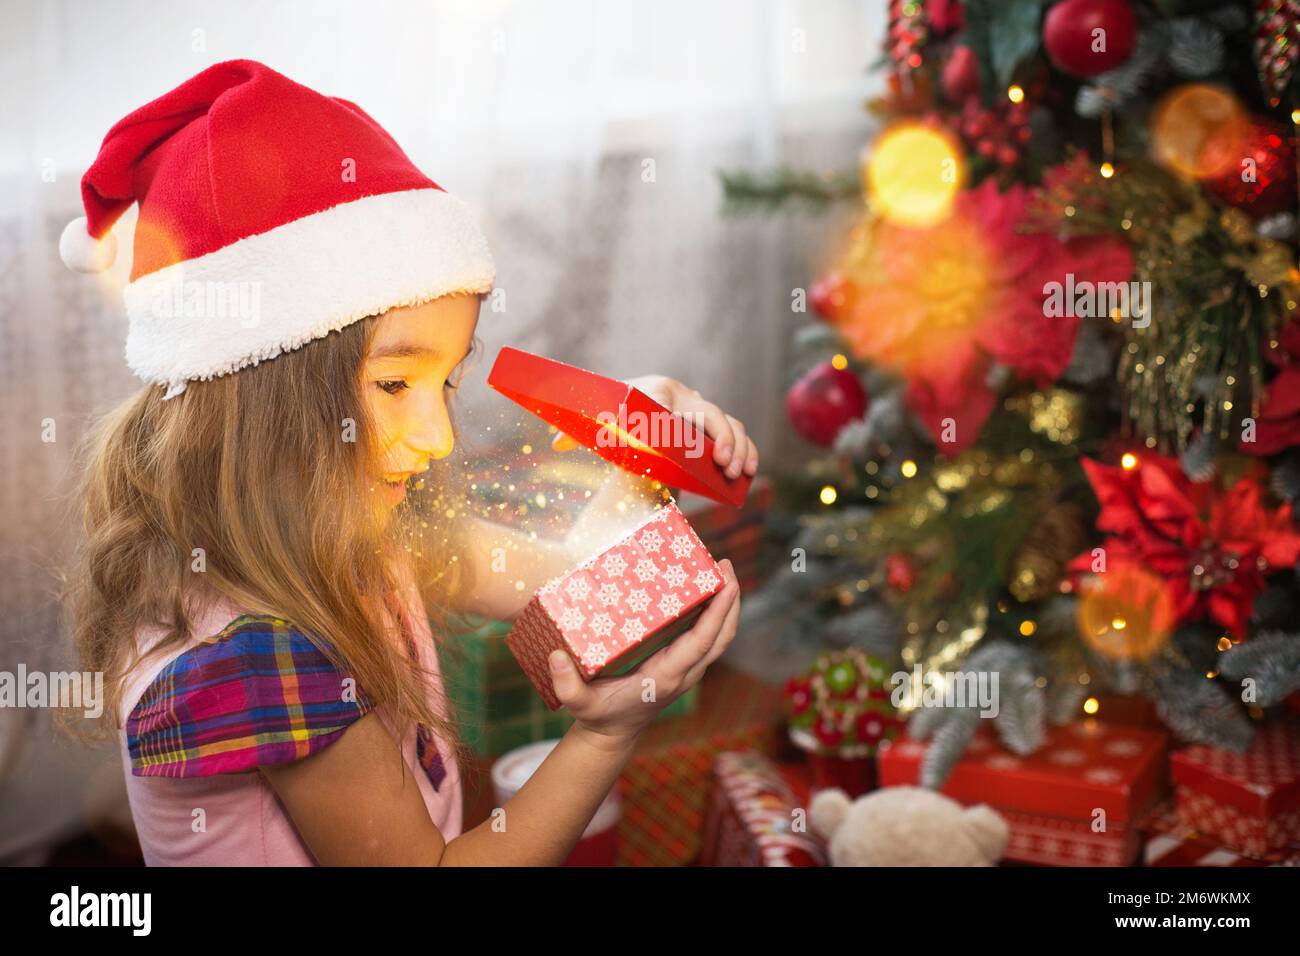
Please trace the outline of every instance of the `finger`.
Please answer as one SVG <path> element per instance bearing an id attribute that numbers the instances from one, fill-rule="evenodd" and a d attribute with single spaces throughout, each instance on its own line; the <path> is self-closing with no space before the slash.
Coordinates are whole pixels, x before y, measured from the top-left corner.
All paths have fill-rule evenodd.
<path id="1" fill-rule="evenodd" d="M 563 432 L 557 432 L 551 442 L 553 450 L 560 452 L 568 451 L 578 447 L 578 442 L 570 436 Z"/>
<path id="2" fill-rule="evenodd" d="M 749 440 L 743 424 L 733 416 L 727 415 L 727 419 L 731 425 L 734 443 L 729 460 L 726 465 L 726 472 L 729 478 L 733 479 L 739 477 L 749 453 Z"/>
<path id="3" fill-rule="evenodd" d="M 689 669 L 684 679 L 684 686 L 688 688 L 700 680 L 709 666 L 724 654 L 737 634 L 741 602 L 738 594 L 736 599 L 730 608 L 724 621 L 718 637 L 704 658 Z"/>
<path id="4" fill-rule="evenodd" d="M 747 475 L 752 476 L 756 475 L 758 468 L 759 456 L 757 447 L 751 439 L 750 444 L 749 453 L 746 460 L 744 471 Z"/>
<path id="5" fill-rule="evenodd" d="M 716 640 L 727 614 L 738 597 L 739 589 L 730 561 L 725 559 L 718 564 L 723 573 L 724 587 L 710 599 L 709 603 L 691 628 L 662 650 L 662 658 L 657 662 L 665 678 L 672 679 L 681 677 L 699 660 L 706 655 Z"/>
<path id="6" fill-rule="evenodd" d="M 581 677 L 572 659 L 564 651 L 557 649 L 550 654 L 548 659 L 554 691 L 564 706 L 580 707 L 595 693 Z"/>

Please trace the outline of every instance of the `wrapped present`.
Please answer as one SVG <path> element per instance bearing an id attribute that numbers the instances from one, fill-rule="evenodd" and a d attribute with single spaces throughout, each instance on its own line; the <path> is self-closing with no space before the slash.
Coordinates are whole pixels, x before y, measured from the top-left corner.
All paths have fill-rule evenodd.
<path id="1" fill-rule="evenodd" d="M 722 867 L 806 867 L 827 865 L 825 844 L 807 829 L 807 804 L 800 800 L 772 761 L 760 753 L 727 751 L 715 757 L 712 791 L 705 824 L 700 865 Z"/>
<path id="2" fill-rule="evenodd" d="M 1300 728 L 1292 718 L 1261 725 L 1248 751 L 1237 753 L 1204 745 L 1190 746 L 1174 753 L 1171 762 L 1179 819 L 1188 827 L 1226 847 L 1256 857 L 1300 841 Z"/>
<path id="3" fill-rule="evenodd" d="M 585 680 L 603 674 L 624 674 L 691 626 L 709 598 L 723 588 L 723 574 L 676 505 L 670 503 L 656 510 L 650 519 L 615 544 L 544 585 L 530 601 L 506 638 L 506 643 L 550 709 L 561 706 L 552 684 L 548 655 L 558 648 L 568 652 Z"/>
<path id="4" fill-rule="evenodd" d="M 630 384 L 508 346 L 500 350 L 487 379 L 489 385 L 569 436 L 630 473 L 647 476 L 670 487 L 701 494 L 739 508 L 745 500 L 753 478 L 743 473 L 732 479 L 714 460 L 714 443 L 701 426 L 675 414 Z"/>
<path id="5" fill-rule="evenodd" d="M 544 703 L 506 645 L 510 623 L 466 615 L 453 641 L 454 653 L 447 653 L 442 661 L 445 685 L 454 704 L 463 740 L 478 755 L 493 757 L 522 746 L 562 735 L 573 720 L 565 710 L 552 711 Z M 697 684 L 665 707 L 658 720 L 692 712 L 698 698 L 699 688 Z"/>
<path id="6" fill-rule="evenodd" d="M 700 852 L 714 758 L 726 750 L 751 750 L 772 756 L 781 752 L 783 740 L 781 690 L 724 665 L 715 663 L 701 681 L 699 702 L 693 714 L 657 722 L 644 731 L 620 781 L 623 809 L 619 833 L 619 866 L 677 866 L 692 863 Z"/>
<path id="7" fill-rule="evenodd" d="M 1223 847 L 1211 840 L 1200 838 L 1181 837 L 1165 833 L 1151 835 L 1146 841 L 1143 857 L 1145 865 L 1151 867 L 1225 867 L 1230 868 L 1300 866 L 1300 849 L 1291 848 L 1267 859 L 1251 857 Z"/>
<path id="8" fill-rule="evenodd" d="M 679 492 L 676 502 L 710 552 L 720 558 L 726 558 L 732 562 L 742 593 L 748 593 L 760 585 L 773 561 L 772 542 L 766 532 L 766 523 L 773 496 L 772 484 L 767 478 L 760 476 L 754 478 L 748 495 L 740 510 L 691 492 Z"/>
<path id="9" fill-rule="evenodd" d="M 982 727 L 948 777 L 941 792 L 965 804 L 987 803 L 1005 817 L 1012 833 L 1006 860 L 1053 865 L 1128 866 L 1137 860 L 1142 845 L 1139 825 L 1163 792 L 1167 736 L 1164 732 L 1107 724 L 1091 719 L 1050 729 L 1044 745 L 1032 755 L 1021 757 L 1004 750 L 990 730 Z M 903 737 L 878 754 L 879 785 L 916 785 L 927 743 Z"/>

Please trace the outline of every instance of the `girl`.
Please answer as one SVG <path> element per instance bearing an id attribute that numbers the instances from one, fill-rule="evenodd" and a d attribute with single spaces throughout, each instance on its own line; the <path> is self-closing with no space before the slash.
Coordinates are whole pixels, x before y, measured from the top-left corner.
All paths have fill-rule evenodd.
<path id="1" fill-rule="evenodd" d="M 59 243 L 65 262 L 87 272 L 113 261 L 111 225 L 132 202 L 139 204 L 131 279 L 126 288 L 128 364 L 149 385 L 103 420 L 91 446 L 82 486 L 85 540 L 69 595 L 84 666 L 105 673 L 141 845 L 149 864 L 293 864 L 548 865 L 563 861 L 626 764 L 641 728 L 702 676 L 735 635 L 739 592 L 729 561 L 721 563 L 727 581 L 689 632 L 642 664 L 636 675 L 585 683 L 562 651 L 551 655 L 557 692 L 576 720 L 538 772 L 505 807 L 504 822 L 462 832 L 458 740 L 440 678 L 434 636 L 453 608 L 511 617 L 537 586 L 583 557 L 562 545 L 542 546 L 517 533 L 456 515 L 456 475 L 432 463 L 449 457 L 455 440 L 448 404 L 472 349 L 481 299 L 494 283 L 487 245 L 467 209 L 417 170 L 383 129 L 354 104 L 315 93 L 252 61 L 231 61 L 206 70 L 114 126 L 82 183 L 86 217 L 69 225 Z M 635 383 L 678 413 L 700 415 L 730 476 L 755 472 L 758 455 L 741 424 L 676 381 L 654 376 Z M 490 554 L 506 546 L 529 575 L 491 573 Z M 655 679 L 657 701 L 641 702 L 644 677 Z"/>

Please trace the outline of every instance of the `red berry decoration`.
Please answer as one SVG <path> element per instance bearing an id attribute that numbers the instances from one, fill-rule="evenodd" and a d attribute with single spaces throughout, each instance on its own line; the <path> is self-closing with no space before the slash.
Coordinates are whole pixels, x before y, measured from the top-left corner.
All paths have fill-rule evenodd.
<path id="1" fill-rule="evenodd" d="M 980 79 L 978 58 L 968 46 L 956 46 L 944 66 L 941 81 L 943 90 L 948 99 L 954 103 L 961 103 L 979 91 Z"/>
<path id="2" fill-rule="evenodd" d="M 1206 188 L 1227 203 L 1258 219 L 1294 208 L 1297 187 L 1295 147 L 1289 132 L 1283 125 L 1267 118 L 1253 117 L 1240 121 L 1218 138 L 1217 149 L 1224 153 L 1221 174 L 1205 181 Z"/>
<path id="3" fill-rule="evenodd" d="M 819 742 L 824 746 L 830 748 L 837 748 L 845 741 L 845 733 L 828 717 L 821 717 L 813 724 L 813 732 Z"/>
<path id="4" fill-rule="evenodd" d="M 1048 11 L 1043 23 L 1043 42 L 1049 59 L 1061 71 L 1079 78 L 1093 77 L 1119 66 L 1129 59 L 1135 47 L 1137 34 L 1137 21 L 1128 0 L 1063 0 Z"/>
<path id="5" fill-rule="evenodd" d="M 813 368 L 799 379 L 788 392 L 786 399 L 787 413 L 796 431 L 806 440 L 824 447 L 830 447 L 844 424 L 864 416 L 868 406 L 867 395 L 857 375 L 846 369 L 837 369 L 829 362 L 823 362 Z"/>
<path id="6" fill-rule="evenodd" d="M 808 673 L 793 678 L 786 684 L 786 709 L 795 741 L 801 747 L 846 756 L 870 756 L 882 740 L 895 738 L 903 727 L 891 702 L 890 681 L 883 662 L 858 648 L 820 652 Z"/>
<path id="7" fill-rule="evenodd" d="M 906 554 L 891 554 L 886 559 L 885 565 L 887 582 L 891 588 L 900 593 L 906 593 L 914 586 L 917 576 L 916 566 L 912 559 Z"/>

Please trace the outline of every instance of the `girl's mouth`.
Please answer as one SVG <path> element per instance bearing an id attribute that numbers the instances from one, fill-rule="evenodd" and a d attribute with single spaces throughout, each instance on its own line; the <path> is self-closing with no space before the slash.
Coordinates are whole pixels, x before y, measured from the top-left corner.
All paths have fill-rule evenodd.
<path id="1" fill-rule="evenodd" d="M 384 476 L 381 480 L 381 489 L 386 498 L 395 504 L 401 502 L 406 497 L 406 485 L 409 475 L 402 475 L 398 476 Z"/>

